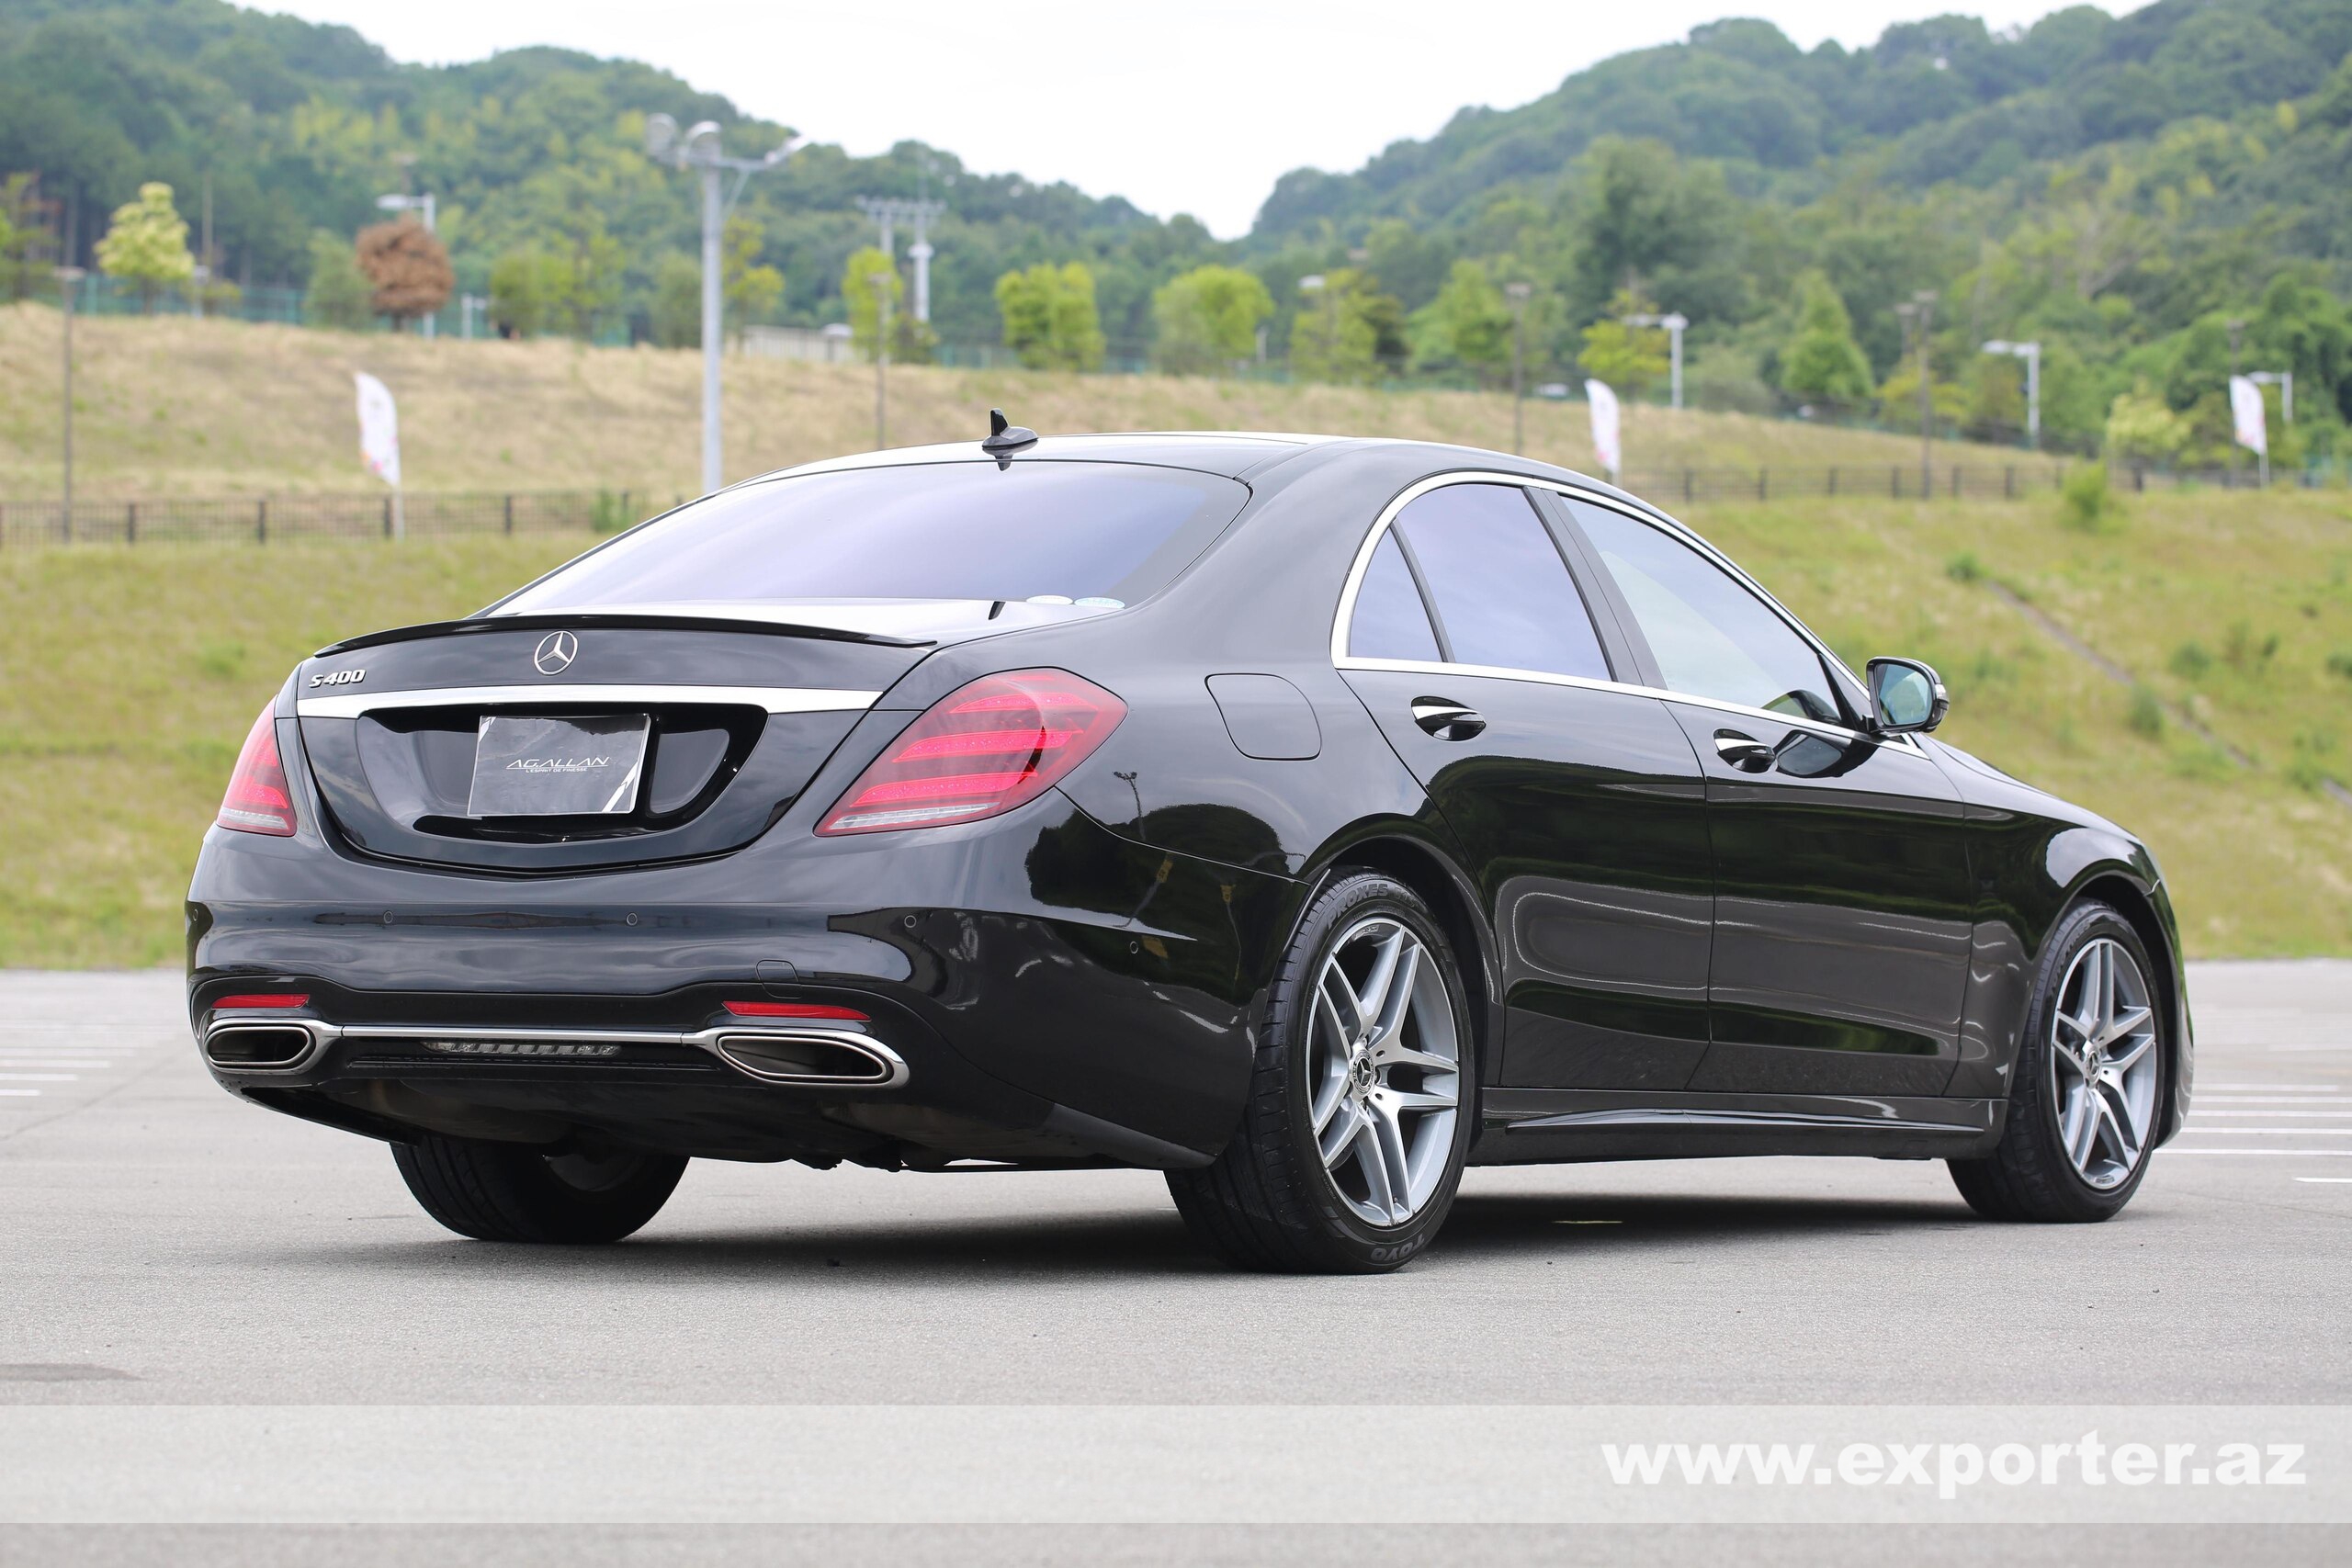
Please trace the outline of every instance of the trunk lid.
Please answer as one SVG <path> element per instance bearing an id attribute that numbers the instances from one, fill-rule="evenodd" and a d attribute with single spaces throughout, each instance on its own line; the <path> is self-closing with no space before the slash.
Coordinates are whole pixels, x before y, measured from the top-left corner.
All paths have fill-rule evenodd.
<path id="1" fill-rule="evenodd" d="M 484 617 L 402 629 L 338 644 L 307 660 L 296 672 L 298 721 L 311 775 L 332 819 L 329 829 L 360 852 L 390 859 L 514 874 L 578 872 L 719 854 L 752 840 L 792 804 L 863 714 L 956 626 L 990 623 L 942 608 L 936 635 L 923 635 L 922 615 L 899 615 L 910 636 L 771 618 L 602 613 Z M 473 816 L 477 737 L 489 716 L 585 720 L 644 720 L 641 767 L 621 808 L 592 815 Z"/>

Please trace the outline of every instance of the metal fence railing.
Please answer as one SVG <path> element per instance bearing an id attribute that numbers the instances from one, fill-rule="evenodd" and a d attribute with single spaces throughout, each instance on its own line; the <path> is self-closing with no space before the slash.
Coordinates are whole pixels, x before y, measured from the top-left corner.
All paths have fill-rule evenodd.
<path id="1" fill-rule="evenodd" d="M 455 493 L 301 494 L 210 499 L 75 500 L 70 513 L 58 500 L 0 502 L 0 548 L 84 543 L 135 545 L 201 541 L 269 544 L 316 538 L 350 539 L 495 535 L 563 530 L 617 531 L 684 498 L 620 491 Z"/>
<path id="2" fill-rule="evenodd" d="M 57 499 L 0 502 L 0 549 L 65 544 L 141 545 L 197 541 L 268 544 L 315 538 L 356 539 L 495 535 L 567 530 L 614 533 L 688 499 L 684 494 L 585 490 L 514 492 L 306 494 L 206 499 L 76 500 L 69 515 Z M 2051 495 L 2064 483 L 2069 466 L 2047 460 L 2025 463 L 1937 465 L 1926 473 L 1916 464 L 1680 468 L 1637 470 L 1623 477 L 1621 488 L 1668 509 L 1689 503 L 1848 498 L 1858 499 L 1994 501 Z M 2123 469 L 2109 472 L 2111 488 L 2139 493 L 2188 488 L 2252 489 L 2259 482 L 2252 469 Z M 2319 488 L 2343 484 L 2346 477 L 2331 468 L 2273 476 L 2272 487 Z"/>

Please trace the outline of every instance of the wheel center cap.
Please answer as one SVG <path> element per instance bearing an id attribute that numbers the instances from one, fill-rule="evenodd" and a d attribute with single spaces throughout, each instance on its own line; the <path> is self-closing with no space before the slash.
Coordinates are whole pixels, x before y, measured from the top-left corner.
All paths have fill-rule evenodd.
<path id="1" fill-rule="evenodd" d="M 1373 1086 L 1375 1076 L 1375 1070 L 1369 1053 L 1360 1051 L 1351 1059 L 1349 1071 L 1351 1083 L 1359 1093 L 1368 1091 Z"/>

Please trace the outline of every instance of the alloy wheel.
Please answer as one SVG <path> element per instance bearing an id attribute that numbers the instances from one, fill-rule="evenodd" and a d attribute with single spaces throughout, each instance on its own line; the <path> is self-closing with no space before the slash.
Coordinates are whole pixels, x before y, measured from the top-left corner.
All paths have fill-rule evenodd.
<path id="1" fill-rule="evenodd" d="M 1310 1120 L 1325 1170 L 1340 1196 L 1358 1218 L 1376 1227 L 1406 1224 L 1430 1201 L 1446 1171 L 1460 1107 L 1460 1040 L 1454 1008 L 1441 966 L 1412 930 L 1389 916 L 1372 916 L 1358 921 L 1333 945 L 1317 978 L 1308 1051 Z"/>
<path id="2" fill-rule="evenodd" d="M 2155 1022 L 2148 983 L 2133 957 L 2118 941 L 2103 937 L 2089 942 L 2075 956 L 2061 987 L 2050 1037 L 2051 1100 L 2057 1111 L 2060 1141 L 2075 1170 L 2094 1190 L 2109 1190 L 2129 1179 L 2145 1154 L 2154 1115 L 2159 1067 Z"/>

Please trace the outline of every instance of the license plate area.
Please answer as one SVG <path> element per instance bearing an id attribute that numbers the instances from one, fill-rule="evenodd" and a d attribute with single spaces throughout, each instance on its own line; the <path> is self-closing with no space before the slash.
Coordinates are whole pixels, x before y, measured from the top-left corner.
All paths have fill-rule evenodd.
<path id="1" fill-rule="evenodd" d="M 468 818 L 474 819 L 549 817 L 625 817 L 637 809 L 648 747 L 650 716 L 640 714 L 556 716 L 486 713 L 478 722 Z"/>

